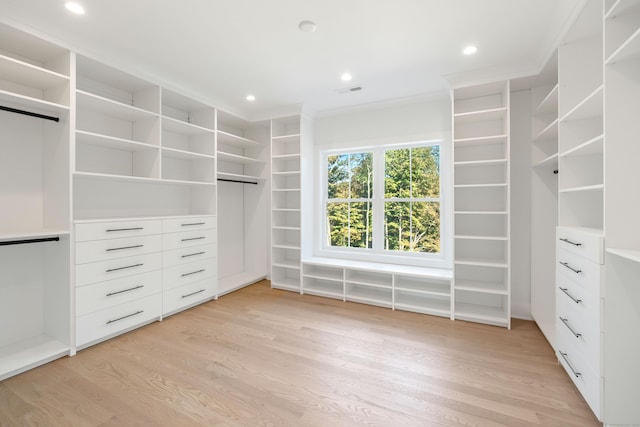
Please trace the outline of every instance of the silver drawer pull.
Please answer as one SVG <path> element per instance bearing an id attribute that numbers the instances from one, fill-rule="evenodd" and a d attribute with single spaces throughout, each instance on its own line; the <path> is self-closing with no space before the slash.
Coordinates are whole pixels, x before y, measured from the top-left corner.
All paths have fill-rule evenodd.
<path id="1" fill-rule="evenodd" d="M 183 299 L 197 294 L 201 293 L 205 291 L 205 289 L 200 289 L 200 290 L 184 295 L 181 298 Z"/>
<path id="2" fill-rule="evenodd" d="M 201 255 L 205 254 L 207 252 L 202 251 L 200 252 L 192 253 L 190 254 L 182 255 L 181 258 L 185 258 L 194 256 Z"/>
<path id="3" fill-rule="evenodd" d="M 577 304 L 582 302 L 582 300 L 581 299 L 577 299 L 571 295 L 568 291 L 568 288 L 564 288 L 560 287 L 558 288 L 564 293 L 572 300 Z"/>
<path id="4" fill-rule="evenodd" d="M 114 232 L 131 231 L 142 230 L 145 228 L 141 227 L 133 227 L 129 228 L 125 228 L 111 229 L 107 229 L 106 232 Z"/>
<path id="5" fill-rule="evenodd" d="M 199 226 L 207 224 L 204 222 L 199 222 L 197 223 L 189 223 L 181 224 L 182 227 L 191 226 Z"/>
<path id="6" fill-rule="evenodd" d="M 144 285 L 140 285 L 127 289 L 119 291 L 113 292 L 106 294 L 107 297 L 119 294 L 136 290 L 144 287 Z"/>
<path id="7" fill-rule="evenodd" d="M 183 242 L 197 240 L 205 239 L 205 236 L 200 236 L 202 237 L 186 238 L 180 240 Z"/>
<path id="8" fill-rule="evenodd" d="M 136 312 L 122 317 L 110 320 L 109 319 L 106 323 L 107 325 L 113 323 L 138 315 L 144 312 L 144 310 L 140 310 Z"/>
<path id="9" fill-rule="evenodd" d="M 570 331 L 576 338 L 579 338 L 583 335 L 575 332 L 568 323 L 568 319 L 567 318 L 559 317 L 559 318 L 562 322 Z"/>
<path id="10" fill-rule="evenodd" d="M 559 240 L 570 244 L 576 246 L 582 246 L 582 243 L 580 243 L 574 242 L 566 238 L 560 238 Z"/>
<path id="11" fill-rule="evenodd" d="M 130 249 L 141 248 L 145 245 L 139 244 L 141 245 L 125 246 L 127 247 L 110 248 L 106 249 L 107 252 L 114 251 Z"/>
<path id="12" fill-rule="evenodd" d="M 569 361 L 567 357 L 567 353 L 563 353 L 563 352 L 559 350 L 559 352 L 562 357 L 576 378 L 578 378 L 582 375 L 581 373 L 576 371 Z"/>
<path id="13" fill-rule="evenodd" d="M 566 262 L 560 262 L 560 264 L 574 272 L 574 273 L 579 274 L 583 271 L 581 270 L 575 269 L 572 267 Z"/>
<path id="14" fill-rule="evenodd" d="M 107 273 L 110 272 L 122 270 L 132 268 L 143 266 L 143 263 L 139 263 L 137 264 L 131 265 L 123 267 L 115 268 L 106 270 Z"/>
<path id="15" fill-rule="evenodd" d="M 193 272 L 185 273 L 181 274 L 181 277 L 184 277 L 200 273 L 207 271 L 205 269 L 201 269 Z"/>

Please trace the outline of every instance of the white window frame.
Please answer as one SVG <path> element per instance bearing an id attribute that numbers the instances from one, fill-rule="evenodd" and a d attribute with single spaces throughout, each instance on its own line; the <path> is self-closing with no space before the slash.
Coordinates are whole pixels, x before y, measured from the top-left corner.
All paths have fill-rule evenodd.
<path id="1" fill-rule="evenodd" d="M 316 230 L 319 241 L 315 248 L 318 256 L 407 265 L 413 265 L 438 268 L 451 268 L 450 249 L 453 240 L 451 235 L 452 219 L 447 213 L 450 200 L 448 189 L 450 185 L 449 153 L 443 139 L 433 139 L 402 143 L 385 144 L 374 146 L 351 147 L 342 149 L 333 148 L 319 151 L 319 162 L 320 220 Z M 372 248 L 359 248 L 330 246 L 326 240 L 327 232 L 327 221 L 328 185 L 326 168 L 329 156 L 336 155 L 353 154 L 371 152 L 373 156 L 374 181 L 372 209 L 373 213 L 373 227 L 374 239 Z M 436 254 L 432 253 L 419 253 L 400 251 L 385 250 L 383 234 L 384 226 L 384 201 L 435 201 L 440 203 L 440 252 Z M 385 152 L 389 150 L 423 147 L 428 146 L 440 146 L 440 198 L 384 199 L 384 182 Z M 344 202 L 357 202 L 361 199 L 348 199 Z"/>

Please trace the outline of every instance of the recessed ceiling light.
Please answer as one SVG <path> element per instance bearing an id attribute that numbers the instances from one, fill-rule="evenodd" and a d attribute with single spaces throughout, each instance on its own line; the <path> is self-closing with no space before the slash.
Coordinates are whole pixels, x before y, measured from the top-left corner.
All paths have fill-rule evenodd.
<path id="1" fill-rule="evenodd" d="M 245 99 L 248 101 L 252 102 L 255 101 L 256 97 L 254 95 L 250 94 L 248 95 L 247 95 Z"/>
<path id="2" fill-rule="evenodd" d="M 477 52 L 477 47 L 473 45 L 469 45 L 463 49 L 463 54 L 466 55 L 471 55 Z"/>
<path id="3" fill-rule="evenodd" d="M 299 30 L 303 32 L 314 32 L 316 29 L 316 24 L 312 21 L 306 20 L 302 20 L 298 25 Z"/>
<path id="4" fill-rule="evenodd" d="M 85 11 L 82 5 L 76 2 L 66 2 L 65 5 L 66 9 L 75 14 L 77 14 L 81 15 L 85 13 Z"/>
<path id="5" fill-rule="evenodd" d="M 344 81 L 348 81 L 352 80 L 352 75 L 349 73 L 346 72 L 341 75 L 341 80 Z"/>

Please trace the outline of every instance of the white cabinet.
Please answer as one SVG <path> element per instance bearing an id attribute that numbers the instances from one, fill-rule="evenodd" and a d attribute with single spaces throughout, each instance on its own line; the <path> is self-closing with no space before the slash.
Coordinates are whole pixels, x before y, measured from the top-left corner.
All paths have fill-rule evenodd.
<path id="1" fill-rule="evenodd" d="M 484 85 L 455 89 L 453 93 L 454 157 L 454 269 L 454 318 L 510 327 L 511 312 L 510 301 L 510 195 L 509 142 L 509 82 L 499 82 Z"/>
<path id="2" fill-rule="evenodd" d="M 271 120 L 271 287 L 299 292 L 301 288 L 301 152 L 301 116 L 295 116 Z"/>
<path id="3" fill-rule="evenodd" d="M 72 56 L 69 51 L 7 26 L 0 24 L 0 161 L 0 267 L 0 324 L 5 325 L 0 330 L 0 380 L 70 353 L 72 341 L 70 330 L 70 249 L 69 245 L 70 209 L 70 174 L 69 170 L 71 89 L 73 82 L 71 70 Z"/>

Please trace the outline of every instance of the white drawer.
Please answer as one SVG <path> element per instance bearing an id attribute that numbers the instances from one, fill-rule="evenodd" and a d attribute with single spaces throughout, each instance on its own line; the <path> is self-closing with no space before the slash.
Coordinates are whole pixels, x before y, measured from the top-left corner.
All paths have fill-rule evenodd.
<path id="1" fill-rule="evenodd" d="M 80 286 L 110 280 L 161 269 L 161 253 L 148 254 L 110 260 L 77 265 L 75 270 L 76 272 L 76 286 Z"/>
<path id="2" fill-rule="evenodd" d="M 557 279 L 556 296 L 556 311 L 558 315 L 562 314 L 565 317 L 571 317 L 573 323 L 578 322 L 586 327 L 600 329 L 600 324 L 601 300 L 595 293 L 583 290 L 580 285 L 570 280 L 561 277 Z"/>
<path id="3" fill-rule="evenodd" d="M 602 235 L 579 228 L 565 227 L 557 227 L 557 247 L 575 253 L 599 264 L 604 264 L 604 244 Z"/>
<path id="4" fill-rule="evenodd" d="M 200 281 L 192 283 L 167 291 L 163 295 L 163 314 L 170 314 L 189 306 L 200 303 L 213 298 L 215 296 L 216 286 L 213 279 L 207 279 L 209 280 Z"/>
<path id="5" fill-rule="evenodd" d="M 587 366 L 585 362 L 577 356 L 576 350 L 569 345 L 568 347 L 559 341 L 558 346 L 557 356 L 560 362 L 596 416 L 600 419 L 600 399 L 602 386 L 602 380 L 599 371 L 595 371 L 591 367 Z"/>
<path id="6" fill-rule="evenodd" d="M 156 252 L 160 252 L 162 248 L 162 242 L 161 235 L 149 235 L 124 238 L 79 242 L 75 247 L 75 252 L 76 264 L 81 264 L 91 262 L 113 259 Z"/>
<path id="7" fill-rule="evenodd" d="M 189 217 L 174 218 L 162 219 L 162 227 L 163 233 L 169 233 L 189 231 L 204 229 L 216 229 L 216 217 L 212 216 L 203 216 L 199 217 L 187 216 Z"/>
<path id="8" fill-rule="evenodd" d="M 156 270 L 151 272 L 103 282 L 76 288 L 76 315 L 78 316 L 87 314 L 155 294 L 162 292 L 162 281 L 161 270 Z"/>
<path id="9" fill-rule="evenodd" d="M 215 277 L 216 271 L 216 263 L 215 259 L 207 259 L 189 263 L 163 269 L 162 275 L 163 285 L 163 290 L 175 288 L 193 282 Z"/>
<path id="10" fill-rule="evenodd" d="M 205 229 L 201 230 L 198 230 L 186 232 L 163 234 L 163 249 L 165 250 L 176 249 L 186 247 L 210 244 L 215 244 L 217 235 L 215 229 Z"/>
<path id="11" fill-rule="evenodd" d="M 196 246 L 170 250 L 163 252 L 163 267 L 165 268 L 197 261 L 202 259 L 215 258 L 217 257 L 217 247 L 214 243 L 210 245 Z"/>
<path id="12" fill-rule="evenodd" d="M 584 360 L 589 367 L 594 370 L 599 370 L 600 366 L 600 340 L 601 334 L 598 319 L 583 319 L 576 311 L 573 307 L 562 305 L 567 303 L 561 299 L 559 304 L 557 304 L 558 309 L 556 321 L 556 334 L 559 343 L 571 344 L 573 352 Z"/>
<path id="13" fill-rule="evenodd" d="M 602 281 L 602 266 L 596 263 L 563 248 L 558 248 L 557 256 L 556 275 L 556 281 L 566 280 L 570 280 L 577 284 L 586 292 L 591 292 L 598 298 L 600 294 L 600 288 Z"/>
<path id="14" fill-rule="evenodd" d="M 75 240 L 76 242 L 137 236 L 145 235 L 160 234 L 162 229 L 161 220 L 120 220 L 116 221 L 95 222 L 87 223 L 79 223 L 75 224 Z"/>
<path id="15" fill-rule="evenodd" d="M 77 317 L 76 322 L 76 345 L 81 346 L 106 337 L 114 335 L 155 319 L 161 317 L 162 303 L 162 294 L 156 294 L 150 296 L 112 307 L 82 316 Z"/>

